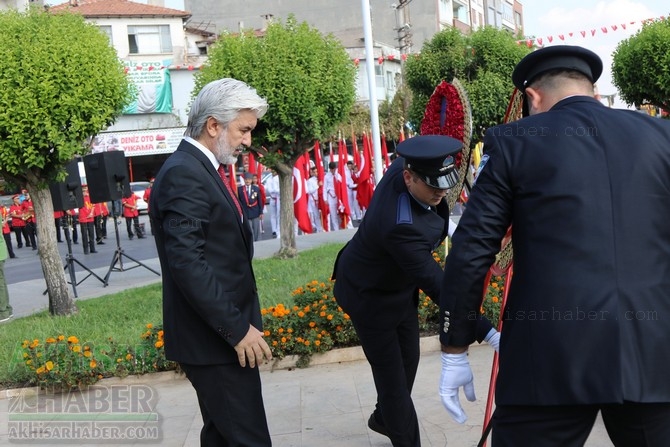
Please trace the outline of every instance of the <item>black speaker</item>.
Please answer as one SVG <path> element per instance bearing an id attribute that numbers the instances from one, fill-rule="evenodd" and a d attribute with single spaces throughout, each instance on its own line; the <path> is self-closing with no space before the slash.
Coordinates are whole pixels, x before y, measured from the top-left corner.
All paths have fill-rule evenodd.
<path id="1" fill-rule="evenodd" d="M 96 203 L 119 200 L 123 197 L 128 197 L 133 193 L 130 189 L 129 178 L 124 152 L 120 151 L 112 151 L 87 155 L 83 159 L 89 193 L 91 202 Z"/>
<path id="2" fill-rule="evenodd" d="M 64 182 L 49 184 L 53 206 L 55 211 L 65 211 L 83 206 L 83 198 L 81 186 L 81 181 L 79 173 L 78 161 L 73 159 L 66 167 L 67 176 Z"/>

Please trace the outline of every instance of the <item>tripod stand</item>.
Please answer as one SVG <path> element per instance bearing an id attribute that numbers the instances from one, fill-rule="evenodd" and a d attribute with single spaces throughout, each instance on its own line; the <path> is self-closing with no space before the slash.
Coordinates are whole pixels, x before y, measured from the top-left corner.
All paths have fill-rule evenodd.
<path id="1" fill-rule="evenodd" d="M 70 279 L 69 282 L 72 286 L 75 299 L 79 296 L 75 287 L 80 284 L 89 277 L 93 276 L 103 283 L 106 287 L 106 281 L 95 273 L 89 268 L 75 258 L 72 252 L 72 245 L 70 233 L 70 229 L 72 224 L 72 218 L 68 216 L 61 218 L 61 221 L 65 236 L 68 252 L 65 257 L 65 261 L 64 270 L 68 271 Z M 77 282 L 75 272 L 75 263 L 88 272 L 87 276 Z M 43 292 L 43 295 L 47 295 L 48 289 Z"/>
<path id="2" fill-rule="evenodd" d="M 105 288 L 108 284 L 108 280 L 112 271 L 119 271 L 121 272 L 142 266 L 143 267 L 159 276 L 161 274 L 141 262 L 126 254 L 121 247 L 119 234 L 117 217 L 113 213 L 113 217 L 117 247 L 114 254 L 108 271 L 103 281 Z M 136 263 L 137 264 L 124 268 L 123 261 L 124 257 Z M 118 267 L 115 266 L 118 262 Z"/>

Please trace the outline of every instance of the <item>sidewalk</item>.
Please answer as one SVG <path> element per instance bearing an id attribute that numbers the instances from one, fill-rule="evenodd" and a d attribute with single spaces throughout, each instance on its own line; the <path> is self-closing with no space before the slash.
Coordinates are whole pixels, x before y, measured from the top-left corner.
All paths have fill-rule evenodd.
<path id="1" fill-rule="evenodd" d="M 347 447 L 390 446 L 389 439 L 367 429 L 367 420 L 374 407 L 376 396 L 371 372 L 360 348 L 346 348 L 314 357 L 310 367 L 303 369 L 271 369 L 271 364 L 262 367 L 263 394 L 274 447 Z M 419 418 L 423 446 L 447 446 L 464 447 L 475 446 L 481 433 L 488 389 L 493 350 L 488 345 L 472 346 L 469 357 L 475 377 L 477 402 L 462 402 L 469 419 L 462 425 L 454 423 L 443 408 L 437 391 L 440 371 L 439 345 L 435 337 L 422 340 L 422 356 L 413 392 L 413 398 Z M 98 384 L 102 387 L 140 385 L 154 394 L 155 403 L 150 410 L 157 413 L 161 441 L 150 443 L 147 439 L 104 446 L 145 446 L 149 444 L 173 447 L 194 447 L 199 445 L 199 434 L 202 422 L 195 393 L 186 378 L 171 372 L 136 377 L 105 379 Z M 161 280 L 147 269 L 139 268 L 123 273 L 123 281 L 113 281 L 105 288 L 96 280 L 89 280 L 77 288 L 81 299 L 102 295 Z M 326 243 L 341 243 L 350 239 L 355 229 L 297 237 L 298 250 L 304 250 Z M 18 398 L 0 394 L 0 446 L 13 445 L 8 438 L 8 424 Z M 21 302 L 29 293 L 42 292 L 43 281 L 27 281 L 9 292 L 13 298 L 12 304 Z M 586 446 L 599 447 L 612 446 L 599 419 Z M 269 240 L 256 243 L 256 258 L 271 257 L 280 247 L 279 240 Z M 93 391 L 76 393 L 72 400 L 87 402 L 95 397 Z M 100 439 L 93 441 L 69 441 L 66 445 L 104 445 Z M 147 265 L 158 269 L 158 260 L 150 260 Z M 30 443 L 34 446 L 45 446 L 53 443 Z M 55 397 L 41 397 L 47 403 Z M 47 420 L 41 427 L 49 426 Z"/>

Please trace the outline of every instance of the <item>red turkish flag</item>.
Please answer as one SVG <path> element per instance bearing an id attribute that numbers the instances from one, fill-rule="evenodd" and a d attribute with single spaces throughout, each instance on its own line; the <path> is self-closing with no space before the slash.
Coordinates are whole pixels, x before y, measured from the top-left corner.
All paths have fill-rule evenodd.
<path id="1" fill-rule="evenodd" d="M 340 181 L 336 181 L 335 184 L 336 193 L 338 200 L 338 211 L 341 217 L 341 224 L 343 229 L 347 227 L 350 215 L 350 210 L 348 198 L 348 192 L 346 182 L 346 176 L 345 169 L 347 169 L 346 164 L 348 157 L 345 140 L 343 138 L 338 141 L 338 162 L 337 170 L 341 179 Z"/>
<path id="2" fill-rule="evenodd" d="M 374 180 L 372 174 L 372 159 L 369 141 L 365 133 L 363 136 L 363 156 L 361 159 L 361 164 L 358 176 L 357 199 L 361 208 L 366 209 L 368 208 L 374 191 Z"/>
<path id="3" fill-rule="evenodd" d="M 361 165 L 361 159 L 357 144 L 357 140 L 356 136 L 352 132 L 352 139 L 353 157 L 353 161 L 356 167 L 356 169 L 359 169 Z"/>
<path id="4" fill-rule="evenodd" d="M 312 228 L 308 212 L 308 208 L 305 177 L 304 178 L 305 166 L 305 157 L 301 155 L 293 168 L 293 186 L 294 214 L 298 223 L 298 227 L 305 233 L 312 233 Z"/>
<path id="5" fill-rule="evenodd" d="M 238 190 L 237 186 L 236 173 L 236 169 L 234 164 L 232 164 L 228 166 L 229 170 L 229 181 L 232 188 L 233 193 L 236 195 Z"/>
<path id="6" fill-rule="evenodd" d="M 328 231 L 328 224 L 329 208 L 327 203 L 323 197 L 323 183 L 325 175 L 321 149 L 318 141 L 316 141 L 314 147 L 314 153 L 315 163 L 317 170 L 317 179 L 319 183 L 318 194 L 318 207 L 321 213 L 322 227 L 324 231 Z"/>
<path id="7" fill-rule="evenodd" d="M 399 137 L 399 143 L 403 142 L 405 140 L 404 127 L 401 127 Z"/>
<path id="8" fill-rule="evenodd" d="M 390 159 L 386 143 L 386 138 L 384 134 L 382 134 L 381 139 L 381 151 L 383 159 L 385 165 L 384 168 L 384 173 L 388 168 L 390 164 Z"/>
<path id="9" fill-rule="evenodd" d="M 254 153 L 250 151 L 248 155 L 248 162 L 249 170 L 248 172 L 252 174 L 258 174 L 257 169 L 257 165 L 255 159 Z"/>

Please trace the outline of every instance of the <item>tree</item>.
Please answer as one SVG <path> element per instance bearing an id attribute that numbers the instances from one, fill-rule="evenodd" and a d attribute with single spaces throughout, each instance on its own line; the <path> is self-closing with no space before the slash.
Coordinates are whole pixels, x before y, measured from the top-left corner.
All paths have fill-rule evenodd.
<path id="1" fill-rule="evenodd" d="M 670 61 L 670 53 L 668 49 L 670 45 L 670 18 L 661 21 L 648 22 L 633 36 L 620 42 L 613 55 L 612 73 L 613 83 L 617 88 L 622 99 L 628 104 L 640 105 L 648 103 L 660 108 L 666 112 L 670 113 Z"/>
<path id="2" fill-rule="evenodd" d="M 208 62 L 197 75 L 193 95 L 209 82 L 218 78 L 230 77 L 244 81 L 256 89 L 260 95 L 266 98 L 270 106 L 267 115 L 260 120 L 254 134 L 254 146 L 250 149 L 261 155 L 260 162 L 276 170 L 280 178 L 280 203 L 281 209 L 280 224 L 281 242 L 278 257 L 291 257 L 296 255 L 294 227 L 292 169 L 297 159 L 312 148 L 315 141 L 329 137 L 347 117 L 355 99 L 355 67 L 341 44 L 332 35 L 324 36 L 305 22 L 299 23 L 291 15 L 285 24 L 280 21 L 272 22 L 260 38 L 249 31 L 236 35 L 223 35 L 210 51 Z"/>
<path id="3" fill-rule="evenodd" d="M 31 196 L 35 209 L 40 260 L 47 285 L 50 313 L 57 315 L 66 315 L 77 311 L 66 280 L 54 233 L 53 206 L 48 184 L 63 179 L 65 175 L 64 166 L 76 156 L 85 154 L 85 141 L 113 122 L 114 118 L 121 114 L 130 90 L 123 68 L 107 37 L 96 26 L 85 23 L 81 16 L 67 13 L 53 14 L 32 8 L 26 12 L 8 11 L 0 12 L 0 59 L 4 62 L 0 80 L 0 159 L 0 175 L 16 184 L 25 185 Z"/>
<path id="4" fill-rule="evenodd" d="M 409 119 L 414 129 L 419 129 L 426 105 L 436 86 L 443 80 L 450 82 L 454 77 L 458 78 L 467 91 L 473 114 L 473 145 L 480 141 L 485 129 L 501 123 L 511 95 L 514 89 L 511 79 L 511 74 L 515 66 L 530 50 L 524 45 L 519 45 L 515 39 L 509 32 L 491 27 L 484 27 L 466 36 L 454 28 L 449 28 L 438 33 L 429 41 L 425 43 L 420 53 L 409 57 L 405 66 L 406 81 L 413 94 L 413 100 L 410 108 Z"/>

